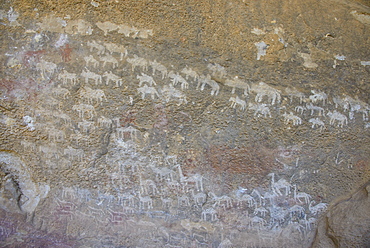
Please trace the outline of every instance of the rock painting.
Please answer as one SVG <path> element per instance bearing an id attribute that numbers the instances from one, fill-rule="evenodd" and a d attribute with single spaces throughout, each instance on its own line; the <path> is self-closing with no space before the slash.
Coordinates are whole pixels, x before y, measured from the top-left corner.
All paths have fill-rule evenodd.
<path id="1" fill-rule="evenodd" d="M 1 186 L 0 244 L 16 247 L 36 239 L 39 246 L 92 247 L 309 247 L 315 234 L 318 220 L 328 209 L 333 196 L 322 178 L 342 173 L 352 175 L 369 169 L 366 154 L 367 149 L 356 146 L 357 152 L 337 151 L 350 147 L 352 143 L 339 144 L 332 141 L 340 136 L 355 140 L 358 133 L 362 133 L 362 141 L 368 142 L 370 104 L 364 96 L 311 83 L 303 85 L 279 76 L 279 72 L 266 75 L 268 66 L 261 69 L 244 67 L 226 60 L 209 58 L 188 60 L 161 55 L 154 46 L 158 30 L 137 24 L 133 25 L 122 22 L 45 15 L 30 25 L 19 17 L 23 14 L 12 7 L 1 12 L 0 19 L 7 19 L 4 32 L 22 34 L 16 45 L 9 41 L 5 43 L 3 52 L 5 71 L 0 80 L 1 104 L 0 127 L 4 137 L 0 154 Z M 272 21 L 262 29 L 255 27 L 250 32 L 260 39 L 249 44 L 253 52 L 249 60 L 262 65 L 274 50 L 267 39 L 273 36 L 284 49 L 291 49 L 286 32 Z M 295 53 L 296 67 L 309 72 L 299 78 L 303 81 L 323 65 L 311 54 L 298 49 Z M 339 70 L 342 63 L 359 63 L 337 53 L 328 59 L 327 70 Z M 105 3 L 92 1 L 88 8 L 102 9 Z M 356 12 L 350 12 L 355 19 L 366 22 L 366 18 Z M 361 61 L 361 70 L 366 70 L 369 61 Z M 27 25 L 27 32 L 11 29 Z M 21 225 L 22 216 L 26 216 L 27 224 Z"/>

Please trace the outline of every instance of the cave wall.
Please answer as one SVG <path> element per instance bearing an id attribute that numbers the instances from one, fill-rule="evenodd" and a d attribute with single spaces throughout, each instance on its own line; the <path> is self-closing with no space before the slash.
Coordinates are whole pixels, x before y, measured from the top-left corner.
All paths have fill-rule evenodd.
<path id="1" fill-rule="evenodd" d="M 0 12 L 1 47 L 0 110 L 0 168 L 1 178 L 0 211 L 0 245 L 6 247 L 293 247 L 365 246 L 368 240 L 361 231 L 353 233 L 340 216 L 349 210 L 338 211 L 336 201 L 361 186 L 363 199 L 367 193 L 363 185 L 370 180 L 369 133 L 370 8 L 367 1 L 324 0 L 232 1 L 30 1 L 2 1 Z M 357 229 L 369 228 L 369 207 L 365 199 L 349 219 L 361 222 Z"/>

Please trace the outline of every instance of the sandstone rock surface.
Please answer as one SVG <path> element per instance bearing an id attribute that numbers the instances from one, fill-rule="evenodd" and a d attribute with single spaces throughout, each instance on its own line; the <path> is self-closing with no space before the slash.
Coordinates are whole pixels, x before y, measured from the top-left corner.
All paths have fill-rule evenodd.
<path id="1" fill-rule="evenodd" d="M 366 0 L 280 0 L 276 1 L 220 0 L 210 1 L 196 0 L 60 1 L 13 0 L 1 2 L 0 10 L 1 48 L 0 53 L 0 247 L 27 247 L 30 243 L 35 247 L 261 247 L 366 246 L 368 219 L 355 217 L 369 212 L 365 187 L 337 205 L 339 199 L 370 180 L 370 80 L 370 27 L 368 21 L 370 6 Z M 319 224 L 320 216 L 328 216 L 328 222 Z M 356 210 L 346 213 L 352 203 Z"/>

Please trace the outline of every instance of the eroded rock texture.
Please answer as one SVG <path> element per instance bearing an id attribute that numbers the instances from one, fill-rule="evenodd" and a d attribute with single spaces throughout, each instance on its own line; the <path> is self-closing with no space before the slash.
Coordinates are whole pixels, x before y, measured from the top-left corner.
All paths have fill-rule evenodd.
<path id="1" fill-rule="evenodd" d="M 323 216 L 319 223 L 317 235 L 313 247 L 368 247 L 370 243 L 370 236 L 369 232 L 370 228 L 370 212 L 369 208 L 370 204 L 369 199 L 370 182 L 368 182 L 358 190 L 350 195 L 333 203 L 327 214 Z"/>
<path id="2" fill-rule="evenodd" d="M 347 194 L 370 179 L 369 97 L 370 41 L 369 22 L 370 10 L 366 1 L 327 0 L 323 1 L 249 1 L 245 0 L 191 1 L 22 1 L 14 0 L 2 3 L 0 13 L 1 24 L 0 139 L 1 190 L 0 195 L 0 244 L 4 247 L 285 247 L 335 246 L 360 247 L 367 245 L 368 188 L 363 188 L 347 200 L 337 204 L 337 198 Z M 328 216 L 327 221 L 317 227 L 319 216 Z"/>

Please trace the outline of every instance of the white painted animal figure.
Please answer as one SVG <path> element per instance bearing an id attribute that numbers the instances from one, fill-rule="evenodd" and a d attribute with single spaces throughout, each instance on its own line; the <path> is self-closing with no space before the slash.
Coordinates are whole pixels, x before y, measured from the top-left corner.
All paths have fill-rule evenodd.
<path id="1" fill-rule="evenodd" d="M 304 112 L 304 111 L 308 109 L 307 108 L 303 106 L 296 106 L 295 109 L 295 111 L 301 114 L 302 116 Z"/>
<path id="2" fill-rule="evenodd" d="M 209 63 L 207 67 L 208 69 L 212 71 L 212 75 L 222 78 L 226 77 L 227 73 L 226 68 L 216 63 Z"/>
<path id="3" fill-rule="evenodd" d="M 307 205 L 310 201 L 310 200 L 312 197 L 308 194 L 304 192 L 298 192 L 297 194 L 297 188 L 295 184 L 294 187 L 294 199 L 300 203 L 302 203 L 301 199 L 302 200 L 303 199 Z"/>
<path id="4" fill-rule="evenodd" d="M 104 67 L 108 64 L 106 63 L 111 63 L 113 68 L 113 69 L 117 67 L 118 66 L 118 62 L 117 59 L 116 59 L 111 55 L 107 54 L 109 55 L 107 55 L 100 57 L 100 61 L 104 62 L 103 63 L 103 67 Z"/>
<path id="5" fill-rule="evenodd" d="M 323 116 L 321 115 L 325 116 L 324 109 L 322 107 L 316 106 L 315 106 L 311 103 L 307 104 L 306 105 L 307 110 L 311 110 L 311 115 L 313 115 L 315 111 L 317 111 L 319 116 Z"/>
<path id="6" fill-rule="evenodd" d="M 199 77 L 197 89 L 200 83 L 201 85 L 200 90 L 203 91 L 205 86 L 205 85 L 209 85 L 211 88 L 211 95 L 215 95 L 214 96 L 218 95 L 220 87 L 216 81 L 212 80 L 210 75 L 208 73 L 207 76 L 202 75 Z"/>
<path id="7" fill-rule="evenodd" d="M 302 119 L 299 117 L 292 114 L 294 113 L 290 112 L 289 114 L 285 113 L 283 115 L 285 124 L 288 125 L 290 121 L 294 124 L 292 125 L 298 125 L 302 124 Z"/>
<path id="8" fill-rule="evenodd" d="M 260 82 L 260 83 L 252 85 L 250 91 L 256 93 L 255 101 L 258 103 L 260 103 L 266 95 L 269 101 L 271 101 L 271 105 L 273 105 L 276 103 L 280 103 L 281 99 L 281 94 L 280 96 L 281 91 L 274 88 L 270 86 L 263 82 Z"/>
<path id="9" fill-rule="evenodd" d="M 69 90 L 65 88 L 62 88 L 59 84 L 57 87 L 52 89 L 52 94 L 58 97 L 63 97 L 63 99 L 67 99 L 69 95 L 70 96 L 71 95 Z"/>
<path id="10" fill-rule="evenodd" d="M 295 205 L 289 208 L 290 217 L 293 218 L 293 216 L 297 216 L 299 218 L 304 218 L 306 214 L 305 213 L 305 208 L 301 206 L 297 205 Z"/>
<path id="11" fill-rule="evenodd" d="M 207 198 L 207 195 L 205 193 L 201 192 L 195 194 L 193 189 L 190 190 L 192 191 L 190 191 L 196 205 L 202 205 L 206 202 Z"/>
<path id="12" fill-rule="evenodd" d="M 180 225 L 185 229 L 190 232 L 194 231 L 193 230 L 193 229 L 204 230 L 209 233 L 213 233 L 215 231 L 215 227 L 211 224 L 207 222 L 201 221 L 197 222 L 193 222 L 188 219 L 183 219 L 180 221 Z"/>
<path id="13" fill-rule="evenodd" d="M 237 206 L 240 207 L 242 206 L 243 202 L 247 202 L 249 207 L 251 207 L 256 204 L 255 200 L 251 195 L 247 194 L 240 194 L 242 195 L 236 194 L 235 199 L 236 197 L 237 202 Z"/>
<path id="14" fill-rule="evenodd" d="M 141 77 L 140 75 L 137 75 L 137 79 L 139 79 L 139 86 L 142 86 L 143 83 L 148 83 L 150 87 L 151 86 L 154 84 L 155 86 L 156 84 L 154 80 L 153 77 L 150 76 L 144 73 L 141 73 Z"/>
<path id="15" fill-rule="evenodd" d="M 95 128 L 95 123 L 93 121 L 89 121 L 83 120 L 82 122 L 78 122 L 77 125 L 78 128 L 84 133 L 92 132 Z"/>
<path id="16" fill-rule="evenodd" d="M 225 85 L 231 87 L 232 87 L 232 89 L 231 93 L 234 94 L 236 89 L 236 88 L 244 90 L 244 95 L 247 96 L 248 96 L 250 89 L 250 88 L 249 84 L 238 78 L 240 77 L 236 76 L 232 79 L 226 79 L 225 81 Z"/>
<path id="17" fill-rule="evenodd" d="M 320 128 L 321 131 L 324 127 L 325 129 L 325 123 L 322 121 L 317 117 L 316 118 L 312 118 L 308 121 L 311 123 L 312 123 L 312 128 L 316 128 L 314 127 L 317 126 Z"/>
<path id="18" fill-rule="evenodd" d="M 171 82 L 172 80 L 172 85 L 175 86 L 179 83 L 181 84 L 181 88 L 182 90 L 187 89 L 189 84 L 188 83 L 178 72 L 176 73 L 175 73 L 171 71 L 171 72 L 168 73 L 168 77 L 172 79 Z"/>
<path id="19" fill-rule="evenodd" d="M 72 108 L 73 111 L 77 111 L 79 115 L 80 118 L 84 118 L 85 116 L 85 114 L 89 114 L 89 117 L 92 118 L 93 118 L 95 114 L 96 116 L 96 112 L 94 106 L 85 104 L 81 104 L 77 105 L 73 105 Z"/>
<path id="20" fill-rule="evenodd" d="M 154 87 L 150 87 L 145 84 L 144 86 L 137 89 L 138 93 L 141 93 L 142 95 L 142 99 L 145 99 L 146 94 L 150 94 L 152 99 L 154 100 L 154 99 L 156 95 L 159 99 L 159 95 L 157 91 Z"/>
<path id="21" fill-rule="evenodd" d="M 148 61 L 146 59 L 139 57 L 138 57 L 135 53 L 133 58 L 127 58 L 127 62 L 131 64 L 132 66 L 132 71 L 134 71 L 137 66 L 143 67 L 141 68 L 145 71 L 149 70 L 148 69 Z"/>
<path id="22" fill-rule="evenodd" d="M 119 200 L 123 206 L 125 206 L 134 207 L 135 205 L 135 196 L 130 193 L 123 193 L 118 195 L 119 199 Z"/>
<path id="23" fill-rule="evenodd" d="M 185 205 L 185 206 L 189 206 L 190 205 L 189 200 L 189 198 L 185 195 L 181 195 L 183 196 L 178 196 L 178 205 L 179 207 Z"/>
<path id="24" fill-rule="evenodd" d="M 106 85 L 108 85 L 110 81 L 112 81 L 116 83 L 116 87 L 122 86 L 123 83 L 122 78 L 121 78 L 113 73 L 111 72 L 113 71 L 108 71 L 110 72 L 104 72 L 103 77 L 106 77 Z"/>
<path id="25" fill-rule="evenodd" d="M 64 155 L 66 155 L 70 158 L 68 159 L 75 160 L 77 158 L 78 161 L 82 161 L 82 160 L 84 157 L 84 150 L 82 149 L 76 149 L 69 146 L 65 149 L 64 150 Z"/>
<path id="26" fill-rule="evenodd" d="M 252 197 L 254 195 L 255 197 L 256 195 L 259 201 L 259 204 L 261 207 L 263 198 L 261 194 L 257 189 L 253 189 L 251 193 Z"/>
<path id="27" fill-rule="evenodd" d="M 99 116 L 97 123 L 98 121 L 98 126 L 101 127 L 106 127 L 108 128 L 112 126 L 113 122 L 112 120 L 103 116 L 101 116 L 100 118 Z"/>
<path id="28" fill-rule="evenodd" d="M 58 80 L 62 80 L 62 82 L 64 85 L 68 83 L 69 80 L 74 86 L 77 83 L 78 79 L 76 74 L 74 73 L 70 73 L 64 69 L 63 68 L 62 74 L 61 72 L 58 76 Z"/>
<path id="29" fill-rule="evenodd" d="M 163 208 L 167 209 L 172 207 L 172 202 L 173 202 L 172 198 L 163 198 L 163 196 L 161 196 L 162 206 Z"/>
<path id="30" fill-rule="evenodd" d="M 41 74 L 43 78 L 46 76 L 51 76 L 53 74 L 57 67 L 57 65 L 51 62 L 46 61 L 42 59 L 41 59 L 39 63 L 36 64 L 36 69 L 37 71 L 41 71 Z M 48 73 L 49 75 L 46 74 Z"/>
<path id="31" fill-rule="evenodd" d="M 187 175 L 189 176 L 184 176 L 182 171 L 181 164 L 178 164 L 174 166 L 177 167 L 179 171 L 180 182 L 183 183 L 187 184 L 188 183 L 195 183 L 196 187 L 198 191 L 203 191 L 203 178 L 205 178 L 201 175 L 196 173 L 197 174 Z"/>
<path id="32" fill-rule="evenodd" d="M 271 176 L 271 187 L 272 189 L 276 194 L 282 196 L 281 189 L 285 189 L 285 194 L 287 197 L 290 193 L 290 190 L 292 186 L 291 184 L 284 179 L 282 178 L 275 182 L 274 178 L 275 174 L 273 173 L 268 174 L 268 176 Z"/>
<path id="33" fill-rule="evenodd" d="M 91 65 L 95 68 L 99 66 L 99 61 L 94 58 L 93 55 L 88 55 L 90 56 L 85 56 L 84 59 L 86 63 L 86 66 L 89 66 L 89 64 L 93 64 Z"/>
<path id="34" fill-rule="evenodd" d="M 271 192 L 268 191 L 264 193 L 262 197 L 263 201 L 263 205 L 266 205 L 267 204 L 267 200 L 269 200 L 270 204 L 272 205 L 276 204 L 274 202 L 276 197 L 278 197 L 278 195 L 274 192 L 275 191 Z"/>
<path id="35" fill-rule="evenodd" d="M 285 90 L 286 94 L 290 97 L 290 102 L 292 102 L 294 97 L 298 98 L 301 105 L 302 103 L 305 98 L 305 94 L 299 91 L 294 87 L 293 88 L 287 87 Z"/>
<path id="36" fill-rule="evenodd" d="M 185 79 L 188 80 L 190 76 L 191 77 L 196 81 L 199 79 L 199 74 L 191 68 L 186 65 L 181 71 L 181 73 L 185 74 Z"/>
<path id="37" fill-rule="evenodd" d="M 256 224 L 257 224 L 259 229 L 260 229 L 267 223 L 265 219 L 264 221 L 264 219 L 257 216 L 253 216 L 255 217 L 250 218 L 250 226 L 253 227 L 255 223 Z"/>
<path id="38" fill-rule="evenodd" d="M 162 77 L 163 80 L 166 76 L 167 77 L 168 72 L 166 67 L 160 63 L 155 60 L 153 61 L 149 61 L 149 65 L 151 66 L 152 70 L 152 74 L 155 75 L 156 71 L 159 71 L 161 73 Z"/>
<path id="39" fill-rule="evenodd" d="M 306 215 L 303 221 L 302 219 L 302 223 L 306 226 L 306 230 L 310 230 L 312 229 L 312 225 L 315 225 L 317 221 L 317 219 L 313 217 L 309 218 L 308 220 L 306 219 L 307 217 Z"/>
<path id="40" fill-rule="evenodd" d="M 235 97 L 230 97 L 229 101 L 233 102 L 232 103 L 231 106 L 232 108 L 236 108 L 237 104 L 238 105 L 240 106 L 240 110 L 244 111 L 246 109 L 246 105 L 247 105 L 246 101 L 245 101 L 241 99 L 237 96 Z"/>
<path id="41" fill-rule="evenodd" d="M 334 125 L 336 120 L 338 123 L 338 127 L 343 127 L 348 124 L 348 120 L 346 116 L 342 114 L 335 110 L 333 112 L 329 111 L 327 114 L 327 115 L 330 119 L 330 124 L 333 125 Z"/>
<path id="42" fill-rule="evenodd" d="M 140 209 L 144 209 L 146 204 L 147 209 L 153 209 L 153 201 L 151 197 L 150 196 L 146 196 L 142 197 L 140 191 L 139 194 L 139 205 Z"/>
<path id="43" fill-rule="evenodd" d="M 166 155 L 164 159 L 164 160 L 167 165 L 174 166 L 176 163 L 177 165 L 177 155 Z"/>
<path id="44" fill-rule="evenodd" d="M 123 57 L 127 57 L 128 53 L 128 50 L 122 45 L 118 45 L 114 43 L 113 43 L 108 42 L 104 43 L 105 48 L 111 53 L 109 54 L 118 53 L 120 54 L 120 59 L 122 62 L 123 58 Z"/>
<path id="45" fill-rule="evenodd" d="M 140 181 L 140 183 L 141 189 L 143 193 L 150 194 L 150 193 L 154 195 L 156 194 L 158 190 L 156 185 L 154 181 L 150 179 L 145 179 L 147 180 Z"/>
<path id="46" fill-rule="evenodd" d="M 95 49 L 97 50 L 97 54 L 100 55 L 104 54 L 105 50 L 105 47 L 102 45 L 98 43 L 94 40 L 92 41 L 87 41 L 87 46 L 90 47 L 90 52 L 91 52 Z"/>
<path id="47" fill-rule="evenodd" d="M 162 94 L 166 102 L 168 102 L 172 99 L 177 99 L 180 105 L 183 103 L 186 104 L 188 103 L 186 97 L 186 95 L 181 91 L 175 88 L 170 84 L 171 85 L 164 85 L 162 90 Z"/>
<path id="48" fill-rule="evenodd" d="M 59 130 L 54 128 L 49 128 L 48 131 L 48 138 L 54 142 L 60 142 L 64 141 L 65 136 L 65 132 L 63 130 Z"/>
<path id="49" fill-rule="evenodd" d="M 343 97 L 345 98 L 338 97 L 340 96 L 335 96 L 334 98 L 333 96 L 333 101 L 335 105 L 335 108 L 338 108 L 339 106 L 343 108 L 343 110 L 347 111 L 348 109 L 349 111 L 350 105 L 351 104 L 349 104 L 347 96 Z"/>
<path id="50" fill-rule="evenodd" d="M 262 217 L 266 217 L 265 216 L 268 212 L 269 211 L 265 208 L 263 207 L 258 207 L 257 209 L 256 207 L 253 213 L 255 215 L 260 214 Z"/>
<path id="51" fill-rule="evenodd" d="M 153 167 L 155 166 L 150 166 L 153 171 L 156 175 L 156 180 L 161 181 L 167 180 L 172 181 L 173 181 L 173 174 L 176 173 L 172 170 L 166 167 L 161 168 Z"/>
<path id="52" fill-rule="evenodd" d="M 118 31 L 116 31 L 120 34 L 124 34 L 124 36 L 129 37 L 130 37 L 132 33 L 135 37 L 138 32 L 137 28 L 130 26 L 129 26 L 125 24 L 121 24 L 119 25 L 118 26 Z"/>
<path id="53" fill-rule="evenodd" d="M 53 116 L 60 119 L 64 122 L 65 125 L 69 125 L 69 127 L 72 123 L 72 121 L 71 117 L 66 114 L 62 112 L 55 112 L 54 111 Z"/>
<path id="54" fill-rule="evenodd" d="M 82 71 L 81 76 L 85 78 L 85 83 L 87 84 L 89 79 L 90 79 L 94 80 L 96 85 L 101 84 L 102 84 L 102 76 L 93 72 L 92 72 L 86 68 L 84 68 L 86 69 Z"/>
<path id="55" fill-rule="evenodd" d="M 265 119 L 268 115 L 270 118 L 272 117 L 270 111 L 269 106 L 268 108 L 267 104 L 255 104 L 249 103 L 249 109 L 254 110 L 255 110 L 254 116 L 255 116 L 259 117 L 263 115 Z"/>
<path id="56" fill-rule="evenodd" d="M 226 195 L 220 196 L 221 197 L 216 196 L 213 192 L 209 192 L 209 196 L 210 194 L 213 198 L 213 201 L 215 201 L 214 207 L 217 206 L 222 206 L 225 210 L 225 208 L 229 208 L 232 207 L 232 198 Z"/>
<path id="57" fill-rule="evenodd" d="M 137 138 L 137 134 L 141 132 L 137 129 L 131 126 L 127 126 L 129 127 L 122 127 L 116 128 L 117 137 L 122 140 L 125 139 L 127 133 L 128 133 L 131 140 L 136 140 Z"/>
<path id="58" fill-rule="evenodd" d="M 346 96 L 346 97 L 344 100 L 349 104 L 351 113 L 351 111 L 353 116 L 353 112 L 362 112 L 363 116 L 363 120 L 366 121 L 368 120 L 368 113 L 370 110 L 370 105 L 362 101 L 356 97 L 356 99 L 351 98 L 353 97 Z"/>
<path id="59" fill-rule="evenodd" d="M 98 22 L 97 21 L 96 26 L 104 32 L 104 36 L 107 36 L 108 32 L 110 32 L 118 29 L 119 27 L 118 25 L 109 21 L 105 21 L 107 22 Z"/>
<path id="60" fill-rule="evenodd" d="M 284 222 L 285 218 L 289 212 L 290 211 L 282 207 L 273 206 L 268 208 L 270 213 L 270 218 L 271 216 L 272 222 L 273 224 L 277 222 L 278 224 L 282 224 Z"/>
<path id="61" fill-rule="evenodd" d="M 315 103 L 319 101 L 322 101 L 323 105 L 325 105 L 325 102 L 327 99 L 328 98 L 326 93 L 322 92 L 316 92 L 315 90 L 311 90 L 311 93 L 314 95 L 310 95 L 309 98 L 311 101 L 311 102 Z"/>
<path id="62" fill-rule="evenodd" d="M 316 202 L 315 201 L 311 201 L 309 205 L 309 209 L 312 214 L 315 215 L 315 216 L 324 211 L 327 209 L 327 204 L 325 203 L 320 203 L 316 205 L 313 206 L 312 204 Z"/>
<path id="63" fill-rule="evenodd" d="M 217 212 L 216 210 L 212 208 L 209 208 L 202 211 L 202 219 L 203 221 L 207 221 L 207 216 L 210 215 L 210 221 L 216 221 L 218 219 L 217 216 Z"/>

